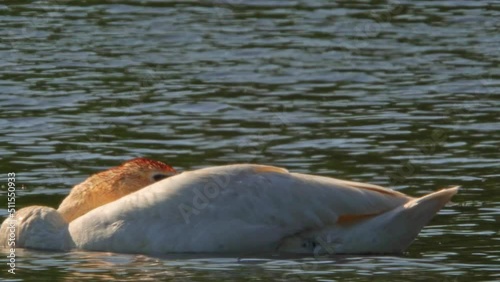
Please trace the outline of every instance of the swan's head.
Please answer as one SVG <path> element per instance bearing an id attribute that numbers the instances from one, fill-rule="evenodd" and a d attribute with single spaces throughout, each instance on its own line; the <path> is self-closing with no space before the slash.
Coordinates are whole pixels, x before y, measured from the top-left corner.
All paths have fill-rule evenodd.
<path id="1" fill-rule="evenodd" d="M 160 180 L 176 174 L 176 171 L 168 165 L 161 162 L 143 158 L 138 158 L 127 161 L 119 166 L 93 175 L 81 183 L 75 186 L 61 204 L 58 210 L 66 221 L 70 222 L 80 216 L 95 208 L 116 200 L 122 197 L 145 187 Z"/>

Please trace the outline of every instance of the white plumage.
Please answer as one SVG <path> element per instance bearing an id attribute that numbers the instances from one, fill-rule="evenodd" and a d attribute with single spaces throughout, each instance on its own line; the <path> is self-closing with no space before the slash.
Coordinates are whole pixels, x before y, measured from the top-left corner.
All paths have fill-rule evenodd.
<path id="1" fill-rule="evenodd" d="M 73 248 L 92 251 L 103 251 L 150 254 L 199 252 L 244 254 L 249 253 L 287 252 L 308 254 L 319 253 L 388 253 L 401 252 L 407 248 L 423 227 L 450 199 L 457 191 L 457 187 L 442 190 L 417 199 L 379 186 L 324 177 L 294 173 L 278 167 L 245 164 L 214 167 L 186 172 L 160 181 L 117 200 L 94 209 L 63 226 L 49 227 L 52 221 L 46 221 L 45 227 L 39 223 L 45 220 L 31 211 L 31 220 L 20 211 L 21 218 L 18 227 L 24 225 L 22 237 L 44 235 L 42 240 L 35 240 L 24 247 L 67 250 Z M 57 218 L 57 211 L 46 207 L 30 207 L 26 209 L 38 209 Z M 4 242 L 6 220 L 2 226 L 0 240 Z M 42 241 L 55 240 L 61 246 L 56 248 L 44 246 L 59 246 L 56 242 L 42 244 Z M 38 229 L 29 231 L 30 227 Z"/>

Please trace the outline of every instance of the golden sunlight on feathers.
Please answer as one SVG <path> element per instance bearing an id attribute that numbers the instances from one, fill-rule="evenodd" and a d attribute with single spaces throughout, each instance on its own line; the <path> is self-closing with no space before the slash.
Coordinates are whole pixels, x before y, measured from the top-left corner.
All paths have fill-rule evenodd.
<path id="1" fill-rule="evenodd" d="M 73 188 L 70 193 L 63 201 L 59 207 L 58 210 L 66 221 L 70 222 L 82 215 L 95 208 L 116 200 L 122 197 L 145 187 L 155 182 L 155 175 L 165 176 L 164 178 L 177 174 L 172 167 L 161 162 L 144 158 L 136 158 L 123 163 L 119 166 L 95 174 Z"/>

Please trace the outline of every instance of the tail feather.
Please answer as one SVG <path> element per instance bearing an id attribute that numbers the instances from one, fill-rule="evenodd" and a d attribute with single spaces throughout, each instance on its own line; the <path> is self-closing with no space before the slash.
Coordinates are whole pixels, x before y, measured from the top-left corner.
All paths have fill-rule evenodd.
<path id="1" fill-rule="evenodd" d="M 437 213 L 457 192 L 459 187 L 457 186 L 450 188 L 444 189 L 421 197 L 412 199 L 406 203 L 394 209 L 351 224 L 336 224 L 320 230 L 310 231 L 287 239 L 283 241 L 280 247 L 280 251 L 299 253 L 307 253 L 311 251 L 315 253 L 344 254 L 402 253 L 412 243 L 422 229 Z"/>
<path id="2" fill-rule="evenodd" d="M 405 204 L 397 208 L 354 226 L 350 227 L 346 227 L 346 235 L 351 233 L 350 238 L 366 238 L 367 240 L 355 240 L 350 244 L 346 244 L 357 248 L 360 252 L 377 253 L 396 253 L 403 252 L 414 240 L 423 228 L 437 213 L 457 192 L 459 186 L 445 189 L 411 200 Z M 338 248 L 336 252 L 342 252 L 342 248 Z M 352 232 L 358 234 L 359 236 L 353 236 Z M 349 232 L 349 228 L 354 229 Z"/>

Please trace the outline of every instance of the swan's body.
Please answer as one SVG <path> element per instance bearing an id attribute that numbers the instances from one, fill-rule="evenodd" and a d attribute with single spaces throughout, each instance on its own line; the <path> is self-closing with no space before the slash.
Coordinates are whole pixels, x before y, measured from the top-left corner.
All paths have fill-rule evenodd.
<path id="1" fill-rule="evenodd" d="M 274 252 L 313 253 L 317 252 L 340 253 L 393 253 L 405 250 L 423 227 L 449 200 L 456 192 L 457 188 L 446 189 L 415 199 L 398 192 L 373 185 L 303 174 L 292 173 L 277 167 L 244 164 L 214 167 L 187 172 L 168 178 L 114 201 L 94 209 L 67 224 L 56 210 L 45 207 L 28 207 L 18 212 L 18 246 L 45 249 L 67 250 L 75 248 L 84 250 L 152 254 L 162 254 L 180 252 L 243 253 Z M 0 230 L 0 240 L 4 244 L 7 225 L 7 219 Z"/>

